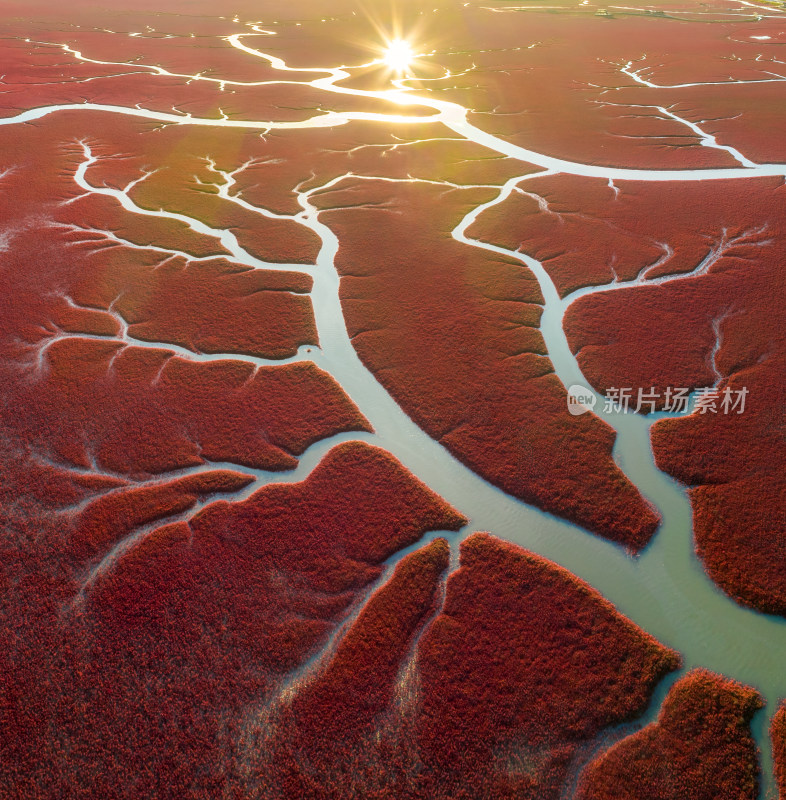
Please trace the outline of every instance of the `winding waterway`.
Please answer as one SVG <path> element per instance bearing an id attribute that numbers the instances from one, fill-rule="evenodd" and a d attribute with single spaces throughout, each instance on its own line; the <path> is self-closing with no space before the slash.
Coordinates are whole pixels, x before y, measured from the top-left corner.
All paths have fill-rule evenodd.
<path id="1" fill-rule="evenodd" d="M 767 711 L 756 715 L 753 728 L 762 754 L 763 796 L 773 789 L 767 721 L 786 692 L 786 620 L 744 609 L 722 594 L 707 577 L 693 550 L 690 505 L 684 488 L 655 467 L 648 430 L 661 415 L 610 414 L 602 417 L 618 432 L 613 456 L 628 477 L 658 510 L 664 520 L 653 541 L 638 558 L 576 526 L 511 498 L 473 473 L 413 423 L 359 359 L 348 336 L 339 297 L 339 276 L 334 265 L 340 242 L 312 202 L 313 195 L 341 185 L 348 175 L 297 194 L 301 212 L 290 217 L 255 207 L 229 192 L 232 175 L 215 170 L 222 197 L 262 216 L 292 219 L 315 233 L 322 243 L 315 265 L 272 265 L 254 258 L 240 246 L 233 234 L 183 215 L 139 208 L 125 191 L 93 186 L 88 180 L 89 168 L 97 160 L 84 144 L 84 159 L 74 178 L 81 190 L 111 196 L 130 212 L 186 222 L 196 233 L 216 238 L 231 254 L 231 259 L 257 269 L 284 268 L 305 271 L 314 278 L 312 297 L 320 348 L 303 348 L 287 362 L 236 355 L 202 355 L 162 342 L 139 342 L 121 325 L 121 338 L 129 346 L 161 347 L 197 361 L 231 357 L 258 365 L 309 360 L 329 372 L 372 424 L 374 436 L 340 435 L 311 446 L 294 472 L 284 475 L 241 469 L 256 476 L 256 482 L 237 497 L 244 497 L 265 483 L 301 480 L 337 442 L 358 438 L 389 450 L 400 462 L 471 521 L 452 541 L 452 546 L 475 530 L 487 530 L 556 562 L 592 585 L 635 623 L 682 654 L 686 670 L 699 665 L 757 688 L 767 700 Z M 553 158 L 512 144 L 475 127 L 468 120 L 468 108 L 409 90 L 402 79 L 392 91 L 363 91 L 337 85 L 351 75 L 351 68 L 291 69 L 284 62 L 243 44 L 244 37 L 269 35 L 259 29 L 227 38 L 230 45 L 280 71 L 325 74 L 306 83 L 320 90 L 386 101 L 393 107 L 420 106 L 430 112 L 416 118 L 396 113 L 329 112 L 298 123 L 199 118 L 172 113 L 94 103 L 51 105 L 0 119 L 0 125 L 15 125 L 65 111 L 121 114 L 170 124 L 197 125 L 258 130 L 330 127 L 362 119 L 393 127 L 400 123 L 444 126 L 469 141 L 523 162 L 522 172 L 533 163 L 552 174 L 567 173 L 608 180 L 681 181 L 737 179 L 771 175 L 786 176 L 786 165 L 759 165 L 745 159 L 739 168 L 684 170 L 620 169 Z M 572 300 L 587 293 L 613 290 L 613 286 L 584 288 L 562 299 L 541 263 L 527 255 L 468 238 L 466 231 L 483 212 L 506 199 L 525 180 L 527 175 L 500 186 L 498 197 L 470 211 L 452 233 L 459 242 L 520 260 L 537 278 L 546 303 L 540 326 L 555 372 L 564 385 L 587 384 L 567 342 L 561 322 Z M 172 75 L 164 69 L 151 67 L 156 75 Z M 106 557 L 99 568 L 106 568 L 116 552 Z M 198 470 L 233 466 L 208 464 Z M 696 133 L 699 126 L 682 120 Z M 69 49 L 76 59 L 90 60 Z M 120 243 L 132 244 L 106 231 Z M 658 711 L 654 702 L 649 717 Z"/>

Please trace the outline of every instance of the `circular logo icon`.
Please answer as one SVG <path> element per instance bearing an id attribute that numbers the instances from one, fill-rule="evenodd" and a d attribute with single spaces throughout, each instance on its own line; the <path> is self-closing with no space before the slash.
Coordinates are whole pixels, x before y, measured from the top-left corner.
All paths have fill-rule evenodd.
<path id="1" fill-rule="evenodd" d="M 593 391 L 584 386 L 575 384 L 569 387 L 567 400 L 569 413 L 574 416 L 579 416 L 592 410 L 595 406 L 597 402 L 597 397 Z"/>

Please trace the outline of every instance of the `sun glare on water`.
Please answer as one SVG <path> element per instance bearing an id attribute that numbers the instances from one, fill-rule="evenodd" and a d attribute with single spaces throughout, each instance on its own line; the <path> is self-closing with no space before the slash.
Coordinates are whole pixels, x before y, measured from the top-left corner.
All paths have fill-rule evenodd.
<path id="1" fill-rule="evenodd" d="M 406 72 L 415 58 L 415 54 L 412 49 L 410 43 L 402 39 L 396 39 L 391 41 L 383 55 L 383 61 L 388 67 L 397 72 Z"/>

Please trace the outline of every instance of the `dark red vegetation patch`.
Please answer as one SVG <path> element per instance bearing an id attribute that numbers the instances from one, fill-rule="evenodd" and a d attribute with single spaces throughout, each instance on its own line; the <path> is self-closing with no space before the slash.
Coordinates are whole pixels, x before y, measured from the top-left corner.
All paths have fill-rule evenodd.
<path id="1" fill-rule="evenodd" d="M 89 558 L 142 525 L 190 509 L 202 495 L 238 491 L 254 481 L 251 476 L 231 471 L 208 471 L 168 482 L 111 493 L 93 500 L 76 517 L 70 548 L 74 556 L 80 558 Z"/>
<path id="2" fill-rule="evenodd" d="M 378 715 L 388 707 L 396 690 L 395 681 L 411 643 L 413 633 L 428 611 L 434 608 L 439 578 L 448 565 L 449 548 L 446 540 L 440 539 L 403 559 L 396 567 L 390 580 L 374 594 L 340 643 L 324 672 L 300 691 L 293 704 L 292 711 L 299 724 L 309 731 L 312 742 L 322 737 L 334 738 L 358 733 L 360 728 L 370 725 Z"/>
<path id="3" fill-rule="evenodd" d="M 74 245 L 75 253 L 84 254 L 79 276 L 73 283 L 69 296 L 72 303 L 112 311 L 127 323 L 130 337 L 146 341 L 177 345 L 198 353 L 235 353 L 273 359 L 295 356 L 300 345 L 319 345 L 309 292 L 312 280 L 307 274 L 252 269 L 220 259 L 193 263 L 179 257 L 172 258 L 153 252 L 96 249 L 88 245 Z M 97 311 L 80 319 L 76 310 L 66 308 L 68 301 L 64 299 L 52 322 L 71 332 L 117 334 L 118 326 Z M 67 322 L 61 321 L 64 313 L 68 313 Z M 104 327 L 98 331 L 99 318 Z"/>
<path id="4" fill-rule="evenodd" d="M 25 411 L 15 425 L 32 450 L 64 462 L 90 469 L 94 458 L 99 470 L 127 473 L 159 473 L 211 461 L 230 462 L 265 469 L 292 469 L 298 455 L 319 439 L 347 430 L 369 430 L 367 424 L 330 376 L 308 363 L 255 369 L 254 365 L 230 360 L 205 363 L 188 361 L 163 350 L 151 350 L 70 337 L 48 347 L 41 369 L 19 391 L 17 400 Z"/>
<path id="5" fill-rule="evenodd" d="M 763 704 L 759 695 L 752 689 L 703 670 L 696 670 L 684 677 L 672 688 L 663 704 L 657 721 L 618 743 L 587 767 L 582 777 L 579 792 L 581 800 L 749 800 L 758 798 L 758 769 L 756 745 L 749 728 L 751 717 Z"/>
<path id="6" fill-rule="evenodd" d="M 301 345 L 319 343 L 311 302 L 306 292 L 294 292 L 287 287 L 308 287 L 312 279 L 296 273 L 275 273 L 268 271 L 246 270 L 217 261 L 194 269 L 177 262 L 158 269 L 134 294 L 121 297 L 114 307 L 130 324 L 129 335 L 144 340 L 170 342 L 204 353 L 241 353 L 273 359 L 293 356 Z M 179 314 L 173 314 L 173 308 L 184 310 Z"/>
<path id="7" fill-rule="evenodd" d="M 264 262 L 212 259 L 210 255 L 230 255 L 216 237 L 190 230 L 185 223 L 127 212 L 113 196 L 82 195 L 72 176 L 85 157 L 80 146 L 72 141 L 89 119 L 65 118 L 63 128 L 48 124 L 29 138 L 51 161 L 45 170 L 36 170 L 25 147 L 15 153 L 12 142 L 8 156 L 12 172 L 1 181 L 0 201 L 10 220 L 9 271 L 2 277 L 15 300 L 9 321 L 16 338 L 35 341 L 54 326 L 72 332 L 116 335 L 121 327 L 97 310 L 111 308 L 129 322 L 131 337 L 171 343 L 202 352 L 244 353 L 269 358 L 292 357 L 301 345 L 318 343 L 310 300 L 311 276 L 283 269 L 264 269 Z M 262 240 L 273 243 L 272 256 L 306 261 L 316 253 L 310 232 L 304 242 L 297 239 L 304 227 L 288 221 L 286 231 L 273 232 L 254 228 L 261 244 L 257 249 L 264 257 Z M 103 131 L 107 138 L 128 145 L 127 136 L 140 133 L 125 125 Z M 100 167 L 108 170 L 104 157 L 122 173 L 126 163 L 108 155 L 104 144 L 96 149 Z M 97 309 L 74 308 L 75 304 Z"/>
<path id="8" fill-rule="evenodd" d="M 770 730 L 775 776 L 780 798 L 786 797 L 786 704 L 782 703 L 772 719 Z"/>
<path id="9" fill-rule="evenodd" d="M 728 594 L 741 603 L 769 613 L 786 614 L 786 567 L 783 560 L 784 528 L 786 524 L 786 488 L 781 467 L 784 457 L 783 429 L 784 385 L 786 378 L 786 358 L 780 353 L 755 366 L 732 375 L 724 384 L 736 398 L 743 390 L 748 392 L 744 413 L 692 415 L 686 418 L 659 422 L 652 432 L 652 439 L 658 466 L 691 486 L 689 492 L 694 511 L 694 530 L 696 549 L 712 579 Z"/>
<path id="10" fill-rule="evenodd" d="M 568 413 L 566 391 L 554 374 L 539 329 L 542 297 L 533 274 L 520 262 L 457 243 L 449 234 L 465 213 L 494 195 L 494 189 L 453 190 L 423 184 L 349 181 L 336 191 L 314 198 L 325 208 L 355 205 L 359 208 L 322 213 L 341 241 L 336 264 L 342 276 L 341 297 L 350 335 L 358 354 L 402 407 L 428 433 L 479 474 L 507 492 L 635 550 L 645 545 L 657 526 L 657 517 L 611 459 L 614 431 L 590 414 L 575 418 Z M 362 208 L 364 204 L 385 202 L 385 210 Z"/>
<path id="11" fill-rule="evenodd" d="M 565 312 L 565 331 L 586 377 L 601 391 L 611 387 L 656 388 L 705 386 L 715 382 L 710 357 L 716 337 L 715 323 L 725 339 L 742 323 L 735 316 L 742 312 L 757 314 L 755 306 L 780 286 L 772 268 L 781 256 L 777 235 L 784 225 L 779 203 L 784 190 L 775 178 L 739 181 L 651 184 L 620 182 L 612 190 L 603 181 L 562 176 L 543 180 L 534 191 L 542 191 L 558 215 L 565 208 L 567 222 L 541 214 L 531 224 L 529 216 L 521 224 L 507 217 L 523 238 L 525 251 L 541 259 L 563 296 L 580 287 L 642 279 L 642 286 L 616 289 L 578 297 Z M 698 276 L 663 282 L 668 277 L 686 276 L 698 270 Z M 756 336 L 772 337 L 766 326 Z M 543 247 L 552 247 L 556 254 L 544 253 Z M 490 238 L 498 241 L 499 227 Z"/>
<path id="12" fill-rule="evenodd" d="M 768 612 L 786 614 L 786 571 L 782 556 L 786 498 L 780 467 L 786 454 L 782 432 L 786 402 L 786 324 L 783 313 L 786 296 L 781 267 L 786 254 L 780 234 L 784 226 L 780 188 L 763 181 L 735 186 L 684 186 L 682 201 L 655 188 L 636 187 L 636 194 L 649 198 L 648 205 L 672 205 L 674 217 L 685 216 L 675 228 L 680 238 L 689 225 L 698 231 L 713 231 L 714 247 L 722 237 L 742 236 L 704 275 L 648 288 L 611 292 L 577 301 L 566 323 L 586 374 L 597 387 L 621 386 L 666 388 L 710 386 L 719 380 L 715 412 L 659 421 L 652 430 L 652 441 L 658 466 L 690 487 L 696 548 L 714 582 L 738 601 Z M 741 404 L 723 407 L 724 397 Z"/>
<path id="13" fill-rule="evenodd" d="M 542 262 L 562 298 L 581 288 L 631 281 L 640 276 L 648 281 L 668 275 L 687 274 L 696 268 L 725 239 L 724 256 L 728 258 L 748 256 L 776 232 L 782 222 L 778 206 L 783 190 L 778 178 L 739 180 L 637 182 L 624 180 L 617 181 L 564 174 L 524 178 L 506 201 L 484 212 L 467 232 L 469 236 L 514 250 L 519 249 Z"/>
<path id="14" fill-rule="evenodd" d="M 420 631 L 434 606 L 439 578 L 447 563 L 447 545 L 442 539 L 402 559 L 388 582 L 378 589 L 336 646 L 285 684 L 277 705 L 264 707 L 252 722 L 246 738 L 246 781 L 264 797 L 400 798 L 410 800 L 472 798 L 558 798 L 577 748 L 592 740 L 602 728 L 639 715 L 658 679 L 679 664 L 679 657 L 631 624 L 594 591 L 561 568 L 484 534 L 476 534 L 463 544 L 460 569 L 449 578 L 443 609 Z"/>
<path id="15" fill-rule="evenodd" d="M 466 521 L 415 479 L 387 453 L 356 442 L 334 448 L 302 484 L 267 486 L 240 503 L 214 502 L 191 520 L 154 529 L 86 575 L 80 563 L 70 576 L 58 535 L 39 536 L 24 554 L 5 545 L 2 573 L 7 601 L 33 628 L 4 626 L 0 651 L 3 728 L 0 785 L 8 796 L 54 796 L 52 777 L 69 797 L 216 797 L 227 791 L 242 793 L 244 765 L 258 757 L 244 753 L 246 738 L 283 680 L 326 642 L 363 590 L 383 573 L 382 562 L 397 550 L 414 544 L 429 529 L 457 529 Z M 413 618 L 429 608 L 428 589 L 444 566 L 444 545 L 437 544 L 403 564 L 394 581 L 399 605 L 368 611 L 366 631 L 374 620 L 398 632 L 396 610 L 403 610 L 419 591 L 425 605 Z M 188 491 L 229 486 L 214 474 L 186 480 L 180 487 Z M 134 523 L 142 522 L 143 500 L 136 498 Z"/>
<path id="16" fill-rule="evenodd" d="M 401 755 L 410 751 L 410 744 L 402 740 L 402 725 L 410 724 L 417 701 L 417 654 L 415 638 L 429 614 L 435 610 L 440 579 L 448 564 L 449 546 L 443 538 L 403 558 L 388 581 L 372 595 L 317 676 L 309 678 L 308 672 L 295 685 L 297 691 L 291 703 L 280 709 L 275 719 L 275 737 L 258 756 L 260 760 L 254 776 L 273 793 L 275 784 L 289 797 L 321 796 L 326 792 L 338 792 L 336 796 L 347 797 L 360 793 L 369 797 L 376 796 L 377 787 L 393 779 L 397 788 L 413 788 L 414 774 L 404 775 L 401 769 L 410 766 Z"/>
<path id="17" fill-rule="evenodd" d="M 663 675 L 678 666 L 680 658 L 623 617 L 596 592 L 568 572 L 539 557 L 482 533 L 463 542 L 460 569 L 449 579 L 445 607 L 423 636 L 419 648 L 422 707 L 418 737 L 428 797 L 557 798 L 575 748 L 596 736 L 602 728 L 638 716 L 646 707 L 653 688 Z"/>
<path id="18" fill-rule="evenodd" d="M 267 564 L 259 573 L 258 580 L 270 581 L 288 596 L 299 586 L 308 586 L 312 593 L 335 595 L 359 589 L 380 572 L 378 565 L 399 549 L 415 543 L 428 529 L 458 529 L 467 521 L 415 479 L 386 452 L 361 443 L 350 443 L 334 448 L 304 483 L 268 486 L 241 503 L 215 502 L 190 520 L 188 527 L 189 548 L 202 552 L 208 567 L 210 550 L 244 553 L 243 570 L 253 570 Z M 171 527 L 164 533 L 154 533 L 124 557 L 117 567 L 104 576 L 100 575 L 90 603 L 107 613 L 155 619 L 160 616 L 162 602 L 179 601 L 164 573 L 185 568 L 175 560 L 163 573 L 146 562 L 153 553 L 171 553 L 156 542 L 178 539 Z M 185 580 L 200 570 L 184 569 Z M 300 575 L 292 586 L 286 574 Z M 147 585 L 147 591 L 139 593 L 140 583 Z M 216 559 L 216 568 L 221 569 L 221 559 Z"/>

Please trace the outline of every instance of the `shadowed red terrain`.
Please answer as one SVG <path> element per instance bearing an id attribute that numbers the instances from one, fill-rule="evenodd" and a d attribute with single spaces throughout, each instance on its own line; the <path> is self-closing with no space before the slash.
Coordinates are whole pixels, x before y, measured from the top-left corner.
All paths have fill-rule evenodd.
<path id="1" fill-rule="evenodd" d="M 299 345 L 319 344 L 309 296 L 311 277 L 296 273 L 250 270 L 219 260 L 201 263 L 197 268 L 178 259 L 152 269 L 136 264 L 124 255 L 116 260 L 111 256 L 102 258 L 101 269 L 115 266 L 114 274 L 104 273 L 95 282 L 92 275 L 76 286 L 73 296 L 88 304 L 110 305 L 129 324 L 128 335 L 141 340 L 177 344 L 195 352 L 210 353 L 240 353 L 273 359 L 295 356 Z M 114 289 L 118 292 L 116 301 L 106 300 Z M 173 307 L 180 312 L 172 315 Z"/>
<path id="2" fill-rule="evenodd" d="M 582 800 L 754 800 L 758 795 L 758 770 L 756 745 L 749 728 L 751 717 L 763 705 L 760 696 L 752 689 L 702 670 L 695 670 L 680 680 L 669 692 L 656 722 L 616 744 L 587 767 L 583 774 L 578 796 Z"/>
<path id="3" fill-rule="evenodd" d="M 470 249 L 451 238 L 450 232 L 469 209 L 494 196 L 494 189 L 470 189 L 460 192 L 422 184 L 348 181 L 348 187 L 315 198 L 325 209 L 385 201 L 385 211 L 362 208 L 323 213 L 342 243 L 336 262 L 342 277 L 341 296 L 350 335 L 360 356 L 409 415 L 427 432 L 478 473 L 505 491 L 635 550 L 645 545 L 657 526 L 657 517 L 611 459 L 614 432 L 592 415 L 573 417 L 568 414 L 565 389 L 555 376 L 538 329 L 542 299 L 535 277 L 519 262 Z"/>
<path id="4" fill-rule="evenodd" d="M 211 461 L 230 462 L 263 469 L 280 470 L 295 467 L 297 456 L 319 439 L 346 430 L 368 430 L 368 425 L 332 379 L 310 363 L 255 369 L 253 365 L 228 360 L 209 363 L 190 362 L 163 350 L 150 350 L 132 347 L 118 351 L 118 345 L 73 338 L 49 347 L 40 378 L 32 380 L 16 397 L 30 412 L 13 425 L 34 452 L 62 463 L 90 469 L 93 457 L 106 471 L 159 473 Z"/>
<path id="5" fill-rule="evenodd" d="M 434 610 L 439 579 L 448 566 L 449 550 L 447 542 L 441 539 L 405 558 L 396 568 L 389 582 L 376 592 L 342 640 L 325 672 L 299 692 L 292 706 L 292 712 L 300 726 L 309 732 L 312 745 L 319 746 L 321 738 L 354 737 L 391 703 L 396 676 L 407 654 L 413 633 L 429 610 Z"/>

